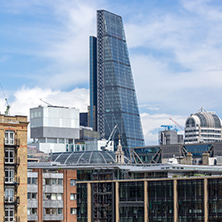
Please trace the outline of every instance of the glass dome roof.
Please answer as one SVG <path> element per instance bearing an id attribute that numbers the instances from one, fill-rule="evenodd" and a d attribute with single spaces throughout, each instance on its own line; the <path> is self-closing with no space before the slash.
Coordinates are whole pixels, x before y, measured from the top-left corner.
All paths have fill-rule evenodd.
<path id="1" fill-rule="evenodd" d="M 52 153 L 52 161 L 55 162 L 59 162 L 62 164 L 73 165 L 98 164 L 114 164 L 115 162 L 115 153 L 110 151 L 80 151 L 78 152 L 68 152 Z M 129 162 L 129 159 L 126 157 L 124 157 L 125 164 Z"/>

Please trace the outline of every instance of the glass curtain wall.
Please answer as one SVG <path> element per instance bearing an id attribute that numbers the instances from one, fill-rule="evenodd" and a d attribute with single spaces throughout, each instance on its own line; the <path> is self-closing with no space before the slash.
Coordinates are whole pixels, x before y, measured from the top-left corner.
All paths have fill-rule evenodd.
<path id="1" fill-rule="evenodd" d="M 178 192 L 178 203 L 179 207 L 178 212 L 179 221 L 200 221 L 204 221 L 204 182 L 203 178 L 198 180 L 178 180 L 178 186 L 177 184 Z"/>
<path id="2" fill-rule="evenodd" d="M 144 220 L 144 182 L 140 181 L 142 182 L 120 182 L 119 185 L 119 208 L 120 222 L 143 222 Z"/>
<path id="3" fill-rule="evenodd" d="M 77 184 L 77 221 L 80 222 L 87 222 L 87 184 Z"/>
<path id="4" fill-rule="evenodd" d="M 208 189 L 209 207 L 209 216 L 208 221 L 211 222 L 217 222 L 222 221 L 222 179 L 220 178 L 216 178 L 218 179 L 208 179 Z"/>
<path id="5" fill-rule="evenodd" d="M 114 138 L 116 148 L 118 141 L 118 135 L 120 135 L 123 148 L 126 156 L 129 156 L 129 148 L 142 146 L 144 145 L 144 141 L 140 119 L 132 74 L 131 69 L 125 36 L 122 19 L 121 17 L 112 13 L 100 9 L 97 13 L 97 84 L 97 116 L 98 130 L 101 136 L 107 138 L 109 137 L 115 125 L 117 125 L 117 129 Z"/>
<path id="6" fill-rule="evenodd" d="M 148 184 L 148 196 L 149 210 L 148 208 L 149 221 L 155 222 L 159 221 L 166 222 L 173 222 L 174 220 L 174 209 L 173 188 L 173 181 L 149 181 Z"/>

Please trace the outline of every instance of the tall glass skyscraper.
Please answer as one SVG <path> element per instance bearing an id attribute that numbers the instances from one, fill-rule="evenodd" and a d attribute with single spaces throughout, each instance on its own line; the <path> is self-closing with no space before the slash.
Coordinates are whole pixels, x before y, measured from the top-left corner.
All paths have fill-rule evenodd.
<path id="1" fill-rule="evenodd" d="M 94 129 L 99 131 L 102 138 L 108 138 L 116 124 L 117 126 L 117 130 L 114 136 L 115 147 L 116 145 L 117 147 L 118 137 L 120 135 L 123 148 L 125 155 L 129 156 L 130 147 L 144 146 L 144 141 L 136 96 L 129 58 L 125 35 L 123 26 L 122 17 L 104 10 L 97 10 L 97 37 L 90 37 L 90 110 L 89 119 L 91 119 L 90 124 Z"/>

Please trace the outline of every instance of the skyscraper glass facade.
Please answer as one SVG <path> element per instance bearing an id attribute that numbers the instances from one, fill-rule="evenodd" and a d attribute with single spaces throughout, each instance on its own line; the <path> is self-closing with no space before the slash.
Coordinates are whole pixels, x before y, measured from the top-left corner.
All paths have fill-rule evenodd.
<path id="1" fill-rule="evenodd" d="M 90 98 L 89 117 L 89 126 L 93 128 L 95 130 L 97 130 L 97 118 L 96 114 L 97 100 L 97 38 L 92 36 L 91 35 L 89 40 L 90 42 L 90 51 L 89 49 L 90 57 Z"/>
<path id="2" fill-rule="evenodd" d="M 132 74 L 126 42 L 122 19 L 121 17 L 112 13 L 100 9 L 97 13 L 97 70 L 93 74 L 91 78 L 95 75 L 97 76 L 97 130 L 99 131 L 102 138 L 108 138 L 115 125 L 117 125 L 117 130 L 114 137 L 115 146 L 117 145 L 118 135 L 120 135 L 123 148 L 125 155 L 129 156 L 129 147 L 144 146 L 144 141 L 138 108 L 136 96 Z M 92 69 L 91 68 L 90 74 L 91 76 Z"/>

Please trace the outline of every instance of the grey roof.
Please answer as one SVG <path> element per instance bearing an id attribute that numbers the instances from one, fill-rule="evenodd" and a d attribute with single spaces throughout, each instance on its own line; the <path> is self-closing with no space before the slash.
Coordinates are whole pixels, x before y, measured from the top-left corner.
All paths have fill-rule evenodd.
<path id="1" fill-rule="evenodd" d="M 115 153 L 110 151 L 80 151 L 78 152 L 69 152 L 53 153 L 51 157 L 51 161 L 55 162 L 59 162 L 60 164 L 73 165 L 85 165 L 92 164 L 90 165 L 103 164 L 114 164 L 115 162 Z M 124 157 L 125 163 L 128 163 L 129 161 L 130 160 L 126 157 Z"/>
<path id="2" fill-rule="evenodd" d="M 219 128 L 221 128 L 221 120 L 215 113 L 211 112 L 208 111 L 202 108 L 201 110 L 196 113 L 192 114 L 191 115 L 191 116 L 187 118 L 186 122 L 186 126 L 189 126 L 190 124 L 194 127 L 195 126 L 191 124 L 196 124 L 197 124 L 202 127 Z"/>

